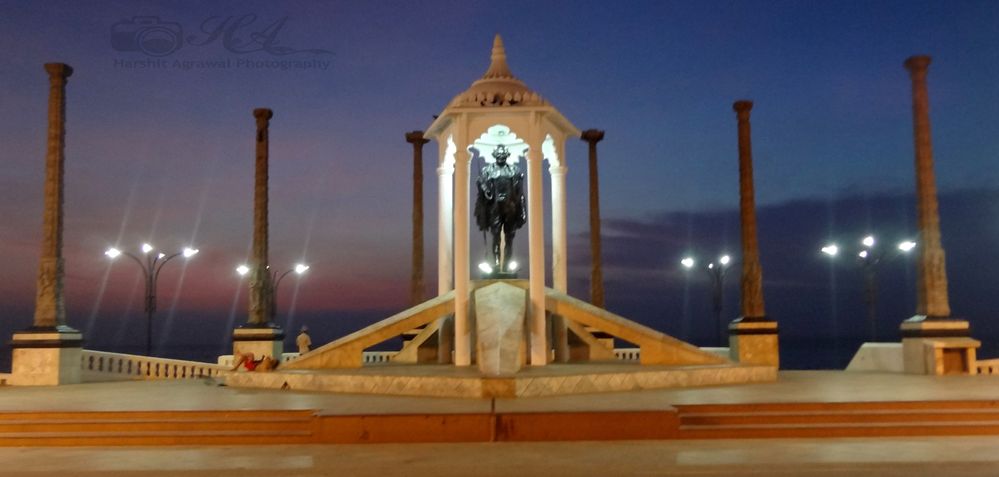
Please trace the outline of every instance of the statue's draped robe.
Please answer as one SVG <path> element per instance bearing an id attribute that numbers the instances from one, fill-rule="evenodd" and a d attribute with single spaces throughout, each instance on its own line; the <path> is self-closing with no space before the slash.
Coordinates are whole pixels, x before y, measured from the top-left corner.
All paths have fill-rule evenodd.
<path id="1" fill-rule="evenodd" d="M 479 230 L 490 232 L 493 237 L 493 251 L 498 252 L 498 241 L 501 231 L 506 235 L 507 246 L 509 250 L 515 232 L 525 224 L 527 217 L 523 189 L 524 175 L 519 169 L 509 164 L 490 163 L 483 167 L 477 180 L 477 198 L 475 206 L 475 212 L 476 220 Z"/>

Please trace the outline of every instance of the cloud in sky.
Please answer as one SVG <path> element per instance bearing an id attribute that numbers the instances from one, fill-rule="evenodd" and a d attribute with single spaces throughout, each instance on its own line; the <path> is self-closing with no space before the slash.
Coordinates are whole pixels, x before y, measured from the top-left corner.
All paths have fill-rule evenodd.
<path id="1" fill-rule="evenodd" d="M 902 239 L 918 239 L 915 234 L 915 201 L 909 193 L 845 195 L 824 200 L 798 200 L 758 207 L 758 229 L 767 314 L 780 322 L 782 343 L 791 366 L 841 366 L 870 332 L 863 300 L 864 280 L 854 255 L 863 237 L 873 233 L 888 251 L 879 269 L 878 327 L 880 340 L 898 341 L 897 324 L 915 313 L 915 256 L 896 255 L 891 248 Z M 678 261 L 689 253 L 709 261 L 724 252 L 736 258 L 726 278 L 725 320 L 738 316 L 740 235 L 738 211 L 730 209 L 702 212 L 664 212 L 641 218 L 608 218 L 604 223 L 604 267 L 609 309 L 702 345 L 715 344 L 707 275 L 685 271 Z M 999 283 L 999 275 L 982 264 L 999 263 L 999 250 L 992 245 L 999 237 L 999 189 L 946 190 L 940 196 L 943 243 L 946 250 L 950 297 L 954 315 L 970 320 L 975 336 L 983 340 L 982 356 L 999 354 L 999 327 L 991 317 L 995 305 L 992 292 Z M 589 256 L 588 236 L 574 237 L 574 293 L 587 297 Z M 818 250 L 833 241 L 845 250 L 836 260 L 830 260 Z M 809 354 L 807 349 L 824 341 L 832 351 L 825 355 Z"/>

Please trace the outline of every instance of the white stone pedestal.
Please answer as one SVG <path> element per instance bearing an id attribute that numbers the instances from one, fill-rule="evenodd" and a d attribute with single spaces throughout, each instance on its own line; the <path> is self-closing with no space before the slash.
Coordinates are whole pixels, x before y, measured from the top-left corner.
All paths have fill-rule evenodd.
<path id="1" fill-rule="evenodd" d="M 43 386 L 81 383 L 82 332 L 56 329 L 51 331 L 33 330 L 14 333 L 11 343 L 12 351 L 12 370 L 10 384 L 18 386 Z"/>
<path id="2" fill-rule="evenodd" d="M 523 367 L 526 356 L 524 349 L 524 329 L 527 296 L 525 290 L 509 284 L 500 282 L 491 284 L 475 291 L 475 317 L 477 336 L 476 358 L 479 370 L 485 375 L 492 376 L 513 375 Z"/>
<path id="3" fill-rule="evenodd" d="M 729 324 L 729 343 L 730 359 L 742 364 L 765 365 L 779 367 L 778 325 L 776 321 L 763 318 L 753 318 L 743 317 L 735 320 Z"/>
<path id="4" fill-rule="evenodd" d="M 252 353 L 256 359 L 265 356 L 269 356 L 273 358 L 279 358 L 283 353 L 283 346 L 284 334 L 282 329 L 278 327 L 266 327 L 256 328 L 247 327 L 243 328 L 238 328 L 233 331 L 233 355 L 248 353 Z"/>

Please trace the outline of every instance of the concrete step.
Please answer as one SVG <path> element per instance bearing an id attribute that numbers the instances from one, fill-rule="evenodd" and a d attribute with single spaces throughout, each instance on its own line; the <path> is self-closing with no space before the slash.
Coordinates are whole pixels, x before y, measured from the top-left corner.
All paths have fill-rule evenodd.
<path id="1" fill-rule="evenodd" d="M 999 410 L 958 410 L 892 410 L 872 411 L 868 410 L 785 412 L 772 411 L 755 413 L 699 413 L 681 414 L 680 421 L 683 426 L 710 425 L 798 424 L 813 423 L 885 423 L 896 422 L 900 423 L 913 422 L 955 422 L 970 421 L 999 423 Z"/>
<path id="2" fill-rule="evenodd" d="M 307 431 L 311 429 L 312 418 L 292 418 L 248 419 L 233 420 L 223 419 L 140 419 L 136 420 L 122 419 L 66 419 L 5 420 L 0 423 L 0 433 L 27 432 L 60 432 L 93 431 L 107 432 L 118 431 L 163 431 L 230 430 L 283 431 L 292 429 Z"/>
<path id="3" fill-rule="evenodd" d="M 723 404 L 719 405 L 677 405 L 680 425 L 677 438 L 693 438 L 844 437 L 982 435 L 999 435 L 999 406 L 996 401 L 916 401 L 912 402 L 802 403 Z"/>
<path id="4" fill-rule="evenodd" d="M 738 439 L 761 438 L 819 438 L 864 437 L 915 436 L 950 436 L 999 435 L 999 422 L 991 421 L 980 422 L 976 421 L 952 421 L 948 422 L 896 423 L 804 424 L 736 425 L 702 426 L 681 426 L 676 437 L 682 439 Z"/>
<path id="5" fill-rule="evenodd" d="M 311 417 L 316 411 L 306 409 L 304 410 L 224 410 L 198 411 L 180 410 L 150 411 L 32 411 L 0 412 L 0 423 L 9 420 L 19 421 L 26 420 L 43 420 L 50 419 L 54 420 L 133 419 L 137 420 L 146 419 L 168 420 L 173 419 L 196 420 L 216 420 L 220 419 L 231 420 L 280 418 L 284 419 L 293 417 L 306 418 Z"/>
<path id="6" fill-rule="evenodd" d="M 69 412 L 32 412 L 0 413 L 0 446 L 151 445 L 240 444 L 275 444 L 312 442 L 314 410 L 295 411 L 213 411 Z"/>
<path id="7" fill-rule="evenodd" d="M 309 410 L 275 411 L 10 412 L 0 414 L 0 446 L 25 446 L 259 445 L 316 443 L 557 441 L 580 440 L 806 438 L 851 437 L 999 435 L 999 409 L 993 401 L 887 403 L 770 403 L 746 405 L 681 405 L 645 411 L 507 412 L 486 411 L 467 414 L 418 413 L 410 414 L 343 415 Z"/>
<path id="8" fill-rule="evenodd" d="M 859 402 L 782 402 L 760 403 L 722 404 L 681 404 L 673 405 L 682 413 L 739 412 L 761 412 L 774 411 L 778 412 L 799 411 L 833 411 L 856 410 L 888 410 L 921 409 L 939 410 L 948 409 L 999 409 L 999 400 L 980 401 L 960 400 L 942 401 L 881 401 Z"/>
<path id="9" fill-rule="evenodd" d="M 306 431 L 231 431 L 215 430 L 213 431 L 122 431 L 100 432 L 28 432 L 0 433 L 0 446 L 140 446 L 145 445 L 156 446 L 179 445 L 265 445 L 288 444 L 304 444 L 313 442 L 311 433 Z"/>

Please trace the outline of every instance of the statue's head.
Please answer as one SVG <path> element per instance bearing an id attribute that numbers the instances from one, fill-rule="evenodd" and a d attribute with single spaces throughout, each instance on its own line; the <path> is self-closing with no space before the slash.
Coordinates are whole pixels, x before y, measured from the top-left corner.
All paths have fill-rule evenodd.
<path id="1" fill-rule="evenodd" d="M 501 165 L 506 163 L 506 161 L 510 154 L 506 146 L 501 144 L 494 149 L 492 153 L 492 157 Z"/>

